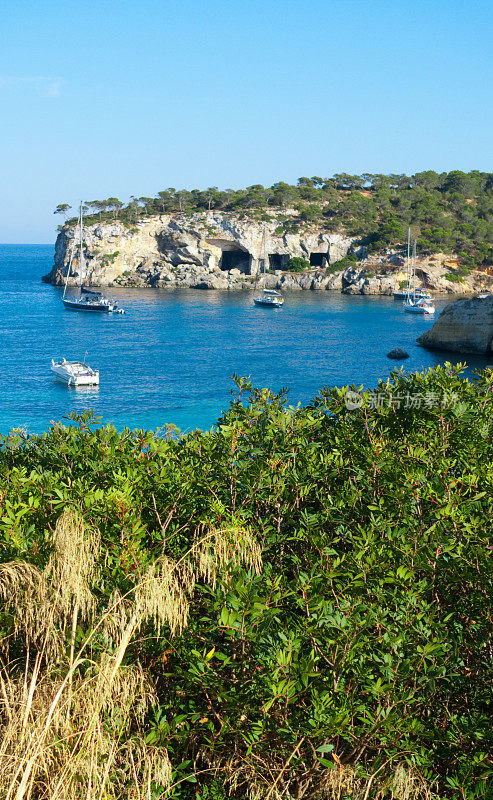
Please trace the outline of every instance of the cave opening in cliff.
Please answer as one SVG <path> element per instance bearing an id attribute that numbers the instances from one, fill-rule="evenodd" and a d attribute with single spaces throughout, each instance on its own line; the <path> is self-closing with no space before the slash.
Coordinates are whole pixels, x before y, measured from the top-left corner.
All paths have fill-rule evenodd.
<path id="1" fill-rule="evenodd" d="M 250 274 L 251 270 L 251 254 L 244 248 L 236 242 L 230 240 L 215 238 L 208 238 L 207 242 L 221 249 L 222 253 L 219 263 L 220 270 L 226 271 L 233 269 L 238 269 L 245 274 Z"/>
<path id="2" fill-rule="evenodd" d="M 243 273 L 249 274 L 250 270 L 250 255 L 247 251 L 240 249 L 232 250 L 223 251 L 220 266 L 222 270 L 238 269 Z"/>
<path id="3" fill-rule="evenodd" d="M 327 266 L 328 262 L 328 252 L 311 252 L 310 255 L 310 265 L 316 267 L 322 267 Z"/>
<path id="4" fill-rule="evenodd" d="M 289 254 L 284 254 L 274 253 L 268 255 L 268 265 L 270 270 L 278 270 L 287 269 L 289 260 L 290 258 Z"/>

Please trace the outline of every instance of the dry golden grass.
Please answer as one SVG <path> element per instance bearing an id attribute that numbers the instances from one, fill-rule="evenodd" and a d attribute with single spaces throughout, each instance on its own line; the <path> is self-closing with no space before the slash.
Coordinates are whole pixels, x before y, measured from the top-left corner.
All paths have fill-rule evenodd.
<path id="1" fill-rule="evenodd" d="M 419 772 L 401 762 L 392 767 L 392 759 L 384 763 L 369 776 L 361 777 L 352 765 L 342 763 L 334 753 L 334 768 L 314 769 L 312 758 L 305 763 L 299 749 L 305 741 L 303 737 L 284 762 L 274 758 L 268 762 L 252 753 L 246 756 L 238 753 L 227 760 L 215 764 L 215 773 L 221 775 L 235 795 L 242 794 L 250 800 L 286 800 L 292 798 L 298 800 L 369 800 L 433 800 L 439 800 Z M 297 761 L 295 768 L 291 769 L 295 757 Z"/>
<path id="2" fill-rule="evenodd" d="M 108 800 L 112 798 L 150 800 L 152 783 L 165 788 L 170 786 L 171 767 L 166 750 L 145 744 L 144 719 L 150 703 L 155 699 L 154 689 L 139 663 L 128 666 L 123 663 L 132 638 L 145 621 L 153 621 L 157 634 L 166 625 L 173 635 L 187 625 L 190 598 L 198 578 L 214 583 L 232 567 L 240 563 L 260 570 L 261 553 L 252 535 L 239 527 L 201 531 L 189 552 L 176 563 L 164 553 L 124 598 L 114 591 L 106 609 L 98 610 L 92 587 L 98 577 L 100 543 L 98 534 L 85 528 L 81 520 L 70 511 L 61 515 L 54 533 L 52 555 L 43 573 L 25 562 L 0 565 L 0 597 L 14 621 L 11 636 L 0 642 L 2 656 L 0 660 L 0 795 L 8 800 Z M 82 645 L 76 649 L 77 627 L 82 620 L 89 631 Z M 16 648 L 24 651 L 23 663 L 13 657 Z"/>

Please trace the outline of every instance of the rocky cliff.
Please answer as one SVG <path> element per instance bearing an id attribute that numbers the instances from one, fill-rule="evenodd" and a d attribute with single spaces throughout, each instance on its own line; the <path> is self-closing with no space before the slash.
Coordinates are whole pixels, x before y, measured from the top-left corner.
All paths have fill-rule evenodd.
<path id="1" fill-rule="evenodd" d="M 422 345 L 429 348 L 464 353 L 489 354 L 493 353 L 493 295 L 483 298 L 462 299 L 445 307 L 431 329 L 420 336 L 417 341 Z"/>
<path id="2" fill-rule="evenodd" d="M 163 215 L 142 220 L 130 228 L 119 222 L 93 224 L 84 228 L 84 282 L 91 286 L 186 287 L 210 289 L 239 289 L 252 287 L 260 270 L 264 252 L 264 231 L 268 274 L 267 283 L 271 288 L 290 289 L 338 289 L 348 293 L 375 294 L 391 294 L 405 278 L 404 260 L 395 252 L 370 260 L 354 238 L 330 233 L 313 227 L 298 233 L 283 233 L 279 218 L 265 222 L 243 218 L 239 215 L 216 212 L 205 212 L 191 215 Z M 64 283 L 73 251 L 75 251 L 68 284 L 75 285 L 80 281 L 77 241 L 79 230 L 67 224 L 59 233 L 56 244 L 54 266 L 44 280 L 56 284 Z M 465 292 L 466 286 L 445 280 L 446 267 L 420 263 L 418 284 L 432 289 Z M 289 273 L 286 269 L 289 259 L 296 256 L 310 261 L 311 269 L 303 274 Z M 337 263 L 349 254 L 359 258 L 357 267 L 337 270 Z"/>

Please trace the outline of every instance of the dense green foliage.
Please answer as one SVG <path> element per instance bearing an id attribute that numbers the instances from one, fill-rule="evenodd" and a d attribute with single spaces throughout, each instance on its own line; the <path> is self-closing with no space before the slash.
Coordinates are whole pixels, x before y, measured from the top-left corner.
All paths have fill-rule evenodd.
<path id="1" fill-rule="evenodd" d="M 289 259 L 288 266 L 288 270 L 292 272 L 302 272 L 310 268 L 310 263 L 307 259 L 300 257 L 293 257 Z"/>
<path id="2" fill-rule="evenodd" d="M 139 219 L 162 213 L 191 213 L 212 210 L 231 212 L 260 219 L 269 219 L 269 212 L 283 213 L 284 209 L 294 209 L 295 213 L 286 214 L 277 229 L 278 233 L 296 232 L 306 225 L 315 224 L 331 232 L 340 232 L 356 237 L 373 252 L 405 241 L 407 226 L 412 225 L 423 252 L 456 252 L 473 266 L 493 261 L 491 247 L 493 236 L 493 174 L 478 171 L 441 173 L 426 171 L 411 176 L 370 174 L 356 175 L 339 174 L 330 178 L 302 177 L 295 186 L 280 181 L 267 188 L 258 185 L 236 190 L 220 190 L 214 187 L 203 190 L 178 190 L 172 188 L 159 192 L 157 197 L 132 197 L 127 206 L 115 197 L 102 201 L 91 201 L 86 204 L 87 224 L 104 219 L 117 219 L 132 227 Z M 66 204 L 60 204 L 55 213 L 66 214 L 69 208 Z"/>
<path id="3" fill-rule="evenodd" d="M 372 775 L 366 800 L 390 782 L 398 764 L 417 782 L 411 795 L 395 788 L 395 797 L 421 798 L 421 780 L 443 800 L 491 798 L 491 619 L 492 445 L 493 375 L 487 370 L 470 383 L 448 366 L 420 374 L 395 373 L 362 408 L 347 410 L 344 390 L 323 390 L 308 408 L 286 408 L 284 395 L 255 390 L 238 380 L 239 394 L 214 431 L 192 433 L 180 439 L 96 425 L 88 413 L 37 437 L 17 432 L 3 440 L 0 450 L 0 560 L 26 559 L 42 567 L 47 562 L 50 533 L 63 510 L 72 508 L 101 533 L 105 556 L 97 589 L 102 604 L 117 586 L 122 594 L 164 549 L 176 559 L 202 526 L 240 525 L 253 531 L 263 548 L 263 569 L 259 575 L 237 568 L 228 583 L 198 587 L 187 630 L 178 636 L 142 634 L 129 650 L 152 674 L 160 700 L 148 722 L 148 741 L 168 748 L 175 772 L 174 798 L 246 798 L 246 786 L 268 786 L 275 776 L 283 797 L 329 797 L 330 776 L 344 769 L 348 788 L 338 797 L 362 797 L 357 786 Z M 3 614 L 0 624 L 4 631 L 12 624 Z M 235 790 L 227 780 L 234 775 L 239 783 Z"/>

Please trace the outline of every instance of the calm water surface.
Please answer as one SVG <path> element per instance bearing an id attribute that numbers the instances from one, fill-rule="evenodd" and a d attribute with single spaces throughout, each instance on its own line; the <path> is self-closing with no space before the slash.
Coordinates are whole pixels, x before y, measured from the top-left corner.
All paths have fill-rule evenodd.
<path id="1" fill-rule="evenodd" d="M 111 289 L 111 294 L 126 310 L 126 315 L 86 314 L 64 309 L 60 289 L 41 283 L 40 278 L 51 269 L 53 253 L 52 245 L 0 245 L 0 341 L 2 369 L 0 375 L 0 432 L 5 433 L 18 425 L 37 433 L 70 412 L 92 407 L 97 415 L 121 428 L 125 426 L 155 429 L 172 422 L 182 430 L 211 427 L 231 399 L 232 373 L 251 377 L 254 384 L 276 390 L 288 386 L 290 403 L 309 401 L 323 385 L 363 384 L 371 388 L 396 365 L 385 356 L 392 347 L 404 347 L 410 354 L 405 369 L 420 370 L 458 357 L 429 352 L 415 345 L 416 337 L 432 324 L 428 320 L 403 312 L 401 304 L 388 297 L 345 296 L 337 292 L 297 292 L 287 295 L 283 310 L 254 308 L 251 293 L 190 290 L 139 290 Z M 50 371 L 51 358 L 83 359 L 100 370 L 100 388 L 70 389 L 52 379 Z M 467 357 L 470 369 L 487 365 L 484 358 Z M 446 304 L 446 299 L 437 302 L 437 312 Z"/>

